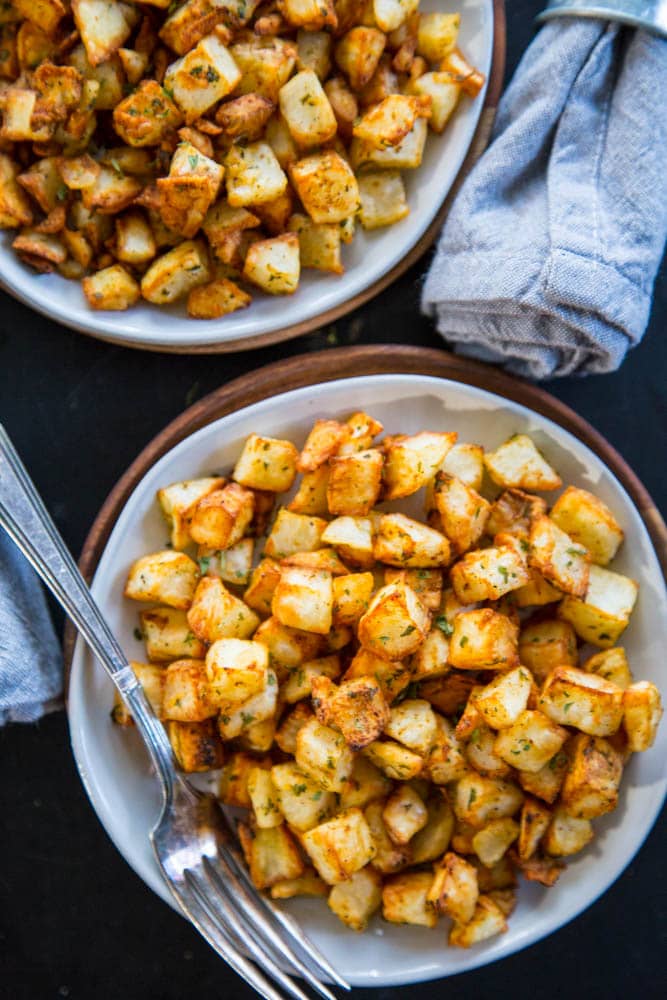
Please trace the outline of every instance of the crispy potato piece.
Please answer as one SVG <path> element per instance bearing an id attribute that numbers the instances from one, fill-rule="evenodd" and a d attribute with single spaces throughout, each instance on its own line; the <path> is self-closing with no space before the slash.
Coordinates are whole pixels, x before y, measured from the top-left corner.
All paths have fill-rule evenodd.
<path id="1" fill-rule="evenodd" d="M 374 849 L 368 825 L 360 809 L 352 807 L 334 818 L 306 832 L 302 839 L 303 846 L 313 864 L 324 881 L 331 885 L 344 882 L 356 872 L 365 867 L 374 856 Z"/>
<path id="2" fill-rule="evenodd" d="M 484 532 L 490 511 L 491 505 L 472 488 L 456 477 L 440 471 L 436 476 L 433 494 L 434 505 L 439 513 L 444 533 L 453 544 L 457 553 L 461 554 L 474 546 L 479 540 Z"/>
<path id="3" fill-rule="evenodd" d="M 270 294 L 292 294 L 299 284 L 300 272 L 299 241 L 295 233 L 284 233 L 280 236 L 256 242 L 249 247 L 243 270 L 243 276 Z"/>
<path id="4" fill-rule="evenodd" d="M 382 900 L 382 880 L 380 874 L 370 866 L 367 866 L 356 872 L 346 881 L 333 886 L 329 894 L 328 901 L 329 908 L 348 926 L 357 931 L 363 931 L 366 927 L 370 918 L 380 907 Z"/>
<path id="5" fill-rule="evenodd" d="M 409 214 L 409 210 L 405 190 L 401 176 L 397 171 L 386 170 L 360 174 L 358 181 L 360 204 L 359 219 L 364 229 L 371 230 L 396 223 Z"/>
<path id="6" fill-rule="evenodd" d="M 360 677 L 370 676 L 377 680 L 386 701 L 389 705 L 405 688 L 410 683 L 411 675 L 410 665 L 397 661 L 392 661 L 384 659 L 361 647 L 353 658 L 344 677 L 345 681 Z"/>
<path id="7" fill-rule="evenodd" d="M 144 298 L 156 304 L 169 304 L 187 295 L 191 289 L 208 281 L 210 276 L 209 262 L 204 245 L 199 241 L 186 240 L 156 259 L 145 273 L 141 281 L 141 291 Z"/>
<path id="8" fill-rule="evenodd" d="M 431 480 L 457 439 L 456 433 L 432 432 L 421 432 L 411 436 L 399 435 L 391 439 L 386 446 L 384 474 L 385 486 L 385 499 L 389 500 L 405 497 L 414 493 Z"/>
<path id="9" fill-rule="evenodd" d="M 633 683 L 633 678 L 624 649 L 620 647 L 605 650 L 593 655 L 583 663 L 582 669 L 588 672 L 595 673 L 611 683 L 625 690 Z M 569 661 L 562 660 L 563 664 Z"/>
<path id="10" fill-rule="evenodd" d="M 356 806 L 362 809 L 375 800 L 384 798 L 390 793 L 392 786 L 390 780 L 364 756 L 359 755 L 355 757 L 352 770 L 340 794 L 340 808 L 344 810 Z"/>
<path id="11" fill-rule="evenodd" d="M 385 584 L 402 581 L 412 588 L 423 604 L 430 610 L 435 611 L 440 608 L 442 596 L 442 570 L 435 568 L 403 569 L 388 567 L 384 571 L 384 580 Z M 441 636 L 445 637 L 441 631 Z"/>
<path id="12" fill-rule="evenodd" d="M 464 92 L 471 97 L 476 97 L 484 86 L 485 80 L 484 75 L 469 64 L 459 49 L 455 46 L 444 58 L 439 69 L 452 73 L 460 84 Z"/>
<path id="13" fill-rule="evenodd" d="M 458 820 L 479 829 L 487 825 L 491 820 L 513 816 L 521 807 L 523 800 L 523 794 L 514 784 L 497 778 L 487 778 L 471 773 L 461 778 L 455 786 L 452 805 Z"/>
<path id="14" fill-rule="evenodd" d="M 354 126 L 353 136 L 378 148 L 385 148 L 389 146 L 397 146 L 412 129 L 417 117 L 424 117 L 422 104 L 416 97 L 400 94 L 390 94 L 378 103 L 371 106 Z"/>
<path id="15" fill-rule="evenodd" d="M 425 118 L 417 118 L 410 132 L 395 146 L 375 147 L 369 143 L 358 139 L 353 139 L 350 147 L 350 161 L 355 168 L 364 168 L 369 165 L 376 168 L 376 176 L 386 170 L 395 172 L 404 169 L 416 169 L 421 165 L 426 141 L 428 134 L 428 126 Z M 394 181 L 393 188 L 397 189 L 398 185 Z"/>
<path id="16" fill-rule="evenodd" d="M 375 28 L 358 25 L 347 32 L 336 45 L 334 52 L 334 57 L 337 64 L 347 76 L 353 90 L 358 91 L 368 83 L 373 76 L 385 47 L 386 41 L 385 35 Z"/>
<path id="17" fill-rule="evenodd" d="M 380 736 L 389 719 L 389 710 L 378 681 L 370 677 L 362 677 L 346 680 L 338 687 L 326 676 L 313 677 L 312 684 L 313 706 L 319 721 L 340 731 L 347 745 L 353 750 L 357 751 L 370 744 Z"/>
<path id="18" fill-rule="evenodd" d="M 558 589 L 576 597 L 582 597 L 586 594 L 589 582 L 589 571 L 590 557 L 587 551 L 576 544 L 547 516 L 541 516 L 531 523 L 529 542 L 529 563 L 535 568 L 548 580 L 554 583 Z"/>
<path id="19" fill-rule="evenodd" d="M 298 452 L 294 445 L 288 441 L 252 434 L 247 438 L 242 452 L 234 467 L 233 478 L 242 485 L 252 489 L 282 492 L 290 489 L 296 475 L 296 467 Z"/>
<path id="20" fill-rule="evenodd" d="M 200 319 L 216 319 L 240 309 L 247 308 L 252 301 L 251 296 L 231 280 L 222 278 L 201 286 L 192 289 L 188 294 L 187 307 L 188 315 L 193 318 Z"/>
<path id="21" fill-rule="evenodd" d="M 335 420 L 317 420 L 309 433 L 297 463 L 297 467 L 300 472 L 313 472 L 335 455 L 340 445 L 347 437 L 349 432 L 346 426 Z"/>
<path id="22" fill-rule="evenodd" d="M 376 741 L 368 746 L 362 751 L 367 758 L 388 777 L 398 781 L 406 781 L 418 776 L 423 769 L 423 759 L 413 752 L 393 741 Z"/>
<path id="23" fill-rule="evenodd" d="M 604 649 L 613 647 L 627 626 L 638 596 L 638 585 L 634 580 L 593 564 L 590 567 L 588 587 L 583 596 L 576 596 L 569 594 L 565 596 L 558 610 L 558 616 L 572 624 L 579 637 L 585 641 Z"/>
<path id="24" fill-rule="evenodd" d="M 450 805 L 443 795 L 437 794 L 429 797 L 426 801 L 428 817 L 426 825 L 413 837 L 410 843 L 412 861 L 415 865 L 431 862 L 443 855 L 450 843 L 455 821 L 454 815 Z"/>
<path id="25" fill-rule="evenodd" d="M 233 138 L 244 137 L 249 140 L 256 140 L 261 135 L 268 120 L 275 110 L 275 103 L 258 94 L 249 93 L 228 101 L 221 105 L 215 115 L 216 122 L 220 124 L 227 135 Z"/>
<path id="26" fill-rule="evenodd" d="M 276 804 L 276 789 L 273 783 L 271 772 L 261 767 L 254 767 L 249 772 L 247 782 L 248 795 L 251 803 L 255 824 L 260 829 L 269 829 L 280 825 L 283 821 L 283 817 Z"/>
<path id="27" fill-rule="evenodd" d="M 134 147 L 153 146 L 158 145 L 183 122 L 182 115 L 168 92 L 153 80 L 143 80 L 135 91 L 115 106 L 113 113 L 113 122 L 115 131 L 123 141 Z"/>
<path id="28" fill-rule="evenodd" d="M 203 477 L 201 478 L 172 484 L 159 490 L 157 494 L 157 499 L 164 517 L 170 530 L 170 540 L 172 548 L 179 550 L 186 548 L 192 540 L 189 530 L 190 522 L 195 509 L 200 500 L 219 489 L 224 485 L 225 480 L 220 477 Z"/>
<path id="29" fill-rule="evenodd" d="M 663 711 L 661 701 L 660 693 L 655 685 L 647 681 L 640 681 L 630 685 L 623 693 L 623 723 L 628 739 L 628 749 L 634 752 L 641 752 L 652 746 Z"/>
<path id="30" fill-rule="evenodd" d="M 281 114 L 298 146 L 302 148 L 307 148 L 325 143 L 335 135 L 337 130 L 337 122 L 327 96 L 315 72 L 308 69 L 297 73 L 280 89 L 279 100 Z"/>
<path id="31" fill-rule="evenodd" d="M 379 519 L 373 546 L 373 550 L 376 560 L 398 567 L 431 568 L 445 565 L 450 561 L 451 552 L 448 540 L 439 532 L 403 514 L 383 514 Z"/>
<path id="32" fill-rule="evenodd" d="M 110 4 L 104 0 L 72 0 L 72 13 L 91 65 L 95 66 L 106 61 L 123 43 L 128 37 L 132 29 L 134 10 L 132 6 L 122 2 Z"/>
<path id="33" fill-rule="evenodd" d="M 600 499 L 588 491 L 580 488 L 569 486 L 561 495 L 553 506 L 550 516 L 560 529 L 589 552 L 593 561 L 602 566 L 607 565 L 614 557 L 624 537 L 623 531 L 610 510 Z"/>
<path id="34" fill-rule="evenodd" d="M 325 464 L 314 471 L 304 473 L 296 494 L 288 505 L 288 510 L 294 513 L 321 516 L 328 515 L 328 507 L 326 498 L 329 474 L 329 467 Z"/>
<path id="35" fill-rule="evenodd" d="M 526 798 L 522 807 L 520 819 L 520 829 L 518 841 L 518 857 L 520 861 L 525 862 L 532 858 L 538 851 L 540 843 L 549 825 L 551 818 L 551 811 L 544 804 L 533 798 Z"/>
<path id="36" fill-rule="evenodd" d="M 440 913 L 448 915 L 454 920 L 464 924 L 472 919 L 479 895 L 477 872 L 476 868 L 454 852 L 447 852 L 434 869 L 434 877 L 427 895 L 427 902 Z"/>
<path id="37" fill-rule="evenodd" d="M 511 773 L 510 766 L 495 753 L 495 744 L 498 733 L 481 721 L 472 730 L 465 748 L 465 756 L 468 763 L 479 773 L 487 777 L 508 778 Z"/>
<path id="38" fill-rule="evenodd" d="M 399 660 L 413 653 L 424 639 L 429 629 L 429 618 L 428 613 L 415 594 L 406 584 L 394 583 L 380 589 L 373 598 L 366 613 L 361 617 L 358 627 L 358 635 L 361 645 L 382 659 L 391 660 Z"/>
<path id="39" fill-rule="evenodd" d="M 486 468 L 493 481 L 501 487 L 528 490 L 551 490 L 560 488 L 562 480 L 541 454 L 530 437 L 521 433 L 513 436 L 493 452 L 486 452 L 484 459 Z"/>
<path id="40" fill-rule="evenodd" d="M 322 542 L 333 546 L 344 561 L 358 566 L 363 569 L 372 567 L 375 563 L 373 552 L 373 528 L 371 519 L 366 517 L 343 516 L 332 520 L 324 529 L 321 536 Z"/>
<path id="41" fill-rule="evenodd" d="M 310 31 L 318 31 L 324 27 L 335 28 L 337 23 L 333 0 L 278 0 L 277 8 L 289 24 L 295 27 L 308 29 Z"/>
<path id="42" fill-rule="evenodd" d="M 287 224 L 289 229 L 297 234 L 299 242 L 299 250 L 301 266 L 338 274 L 343 274 L 344 268 L 341 259 L 341 246 L 342 242 L 340 225 L 315 223 L 308 216 L 301 214 L 295 214 L 290 216 Z"/>
<path id="43" fill-rule="evenodd" d="M 562 665 L 578 666 L 576 638 L 574 631 L 568 622 L 548 619 L 527 624 L 520 632 L 519 641 L 519 654 L 521 662 L 533 673 L 538 683 L 543 682 L 554 667 Z"/>
<path id="44" fill-rule="evenodd" d="M 507 489 L 502 492 L 493 503 L 487 525 L 488 532 L 492 535 L 503 533 L 515 534 L 527 540 L 532 522 L 547 513 L 547 504 L 543 498 L 530 494 L 518 489 Z"/>
<path id="45" fill-rule="evenodd" d="M 135 674 L 152 709 L 157 718 L 163 719 L 163 698 L 166 676 L 166 669 L 161 665 L 140 663 L 135 661 L 130 661 L 129 664 Z M 131 713 L 117 689 L 114 693 L 114 702 L 111 717 L 114 723 L 121 726 L 131 726 L 133 722 Z"/>
<path id="46" fill-rule="evenodd" d="M 484 895 L 480 895 L 472 919 L 466 923 L 454 923 L 449 933 L 448 942 L 450 946 L 467 948 L 486 940 L 498 934 L 506 932 L 508 928 L 503 911 L 491 897 Z"/>
<path id="47" fill-rule="evenodd" d="M 218 640 L 212 643 L 205 656 L 205 670 L 209 692 L 209 699 L 212 704 L 218 706 L 224 703 L 235 702 L 243 702 L 262 691 L 267 684 L 269 675 L 268 671 L 269 663 L 268 652 L 265 646 L 257 642 L 232 638 Z"/>
<path id="48" fill-rule="evenodd" d="M 360 452 L 331 458 L 329 477 L 327 487 L 327 504 L 331 514 L 347 516 L 359 516 L 369 513 L 379 498 L 381 489 L 384 458 L 381 452 L 375 448 Z"/>
<path id="49" fill-rule="evenodd" d="M 417 47 L 419 53 L 430 63 L 438 62 L 454 49 L 458 35 L 461 17 L 458 13 L 452 14 L 439 12 L 422 14 L 419 21 Z"/>
<path id="50" fill-rule="evenodd" d="M 329 150 L 312 154 L 289 166 L 290 178 L 298 196 L 311 219 L 317 223 L 341 223 L 356 213 L 360 203 L 358 181 L 348 163 L 335 151 Z"/>
<path id="51" fill-rule="evenodd" d="M 435 133 L 443 132 L 458 104 L 463 87 L 454 74 L 446 70 L 435 72 L 428 72 L 421 75 L 415 80 L 411 87 L 411 92 L 423 98 L 431 98 L 429 124 Z"/>
<path id="52" fill-rule="evenodd" d="M 408 843 L 414 835 L 426 826 L 428 819 L 428 812 L 422 799 L 412 787 L 404 783 L 399 786 L 389 797 L 386 802 L 382 814 L 384 823 L 391 840 L 399 845 Z"/>
<path id="53" fill-rule="evenodd" d="M 407 924 L 433 928 L 437 925 L 438 916 L 434 908 L 428 905 L 427 897 L 432 881 L 432 873 L 423 871 L 402 873 L 391 877 L 384 883 L 382 894 L 382 914 L 384 919 L 392 923 Z"/>
<path id="54" fill-rule="evenodd" d="M 544 848 L 546 853 L 553 857 L 569 856 L 579 852 L 593 839 L 594 833 L 592 825 L 588 819 L 571 817 L 562 805 L 558 805 L 554 810 L 550 824 L 544 839 Z"/>
<path id="55" fill-rule="evenodd" d="M 318 550 L 321 546 L 323 533 L 326 523 L 323 519 L 305 515 L 295 514 L 285 508 L 281 508 L 271 530 L 264 550 L 266 555 L 280 559 L 284 559 L 294 554 Z"/>
<path id="56" fill-rule="evenodd" d="M 534 772 L 524 770 L 518 771 L 518 778 L 522 788 L 527 792 L 540 798 L 551 805 L 555 802 L 559 794 L 569 763 L 569 759 L 566 748 L 559 751 L 540 769 Z M 506 739 L 507 730 L 498 737 Z"/>
<path id="57" fill-rule="evenodd" d="M 178 767 L 186 773 L 196 773 L 214 770 L 222 766 L 224 755 L 223 748 L 216 731 L 214 720 L 208 719 L 202 722 L 183 722 L 172 720 L 167 723 L 167 732 Z"/>
<path id="58" fill-rule="evenodd" d="M 219 777 L 217 797 L 226 805 L 250 809 L 251 801 L 248 789 L 248 780 L 251 773 L 255 768 L 260 767 L 266 770 L 271 770 L 271 762 L 269 758 L 260 759 L 244 752 L 235 752 L 230 755 Z"/>
<path id="59" fill-rule="evenodd" d="M 325 635 L 329 633 L 332 623 L 333 599 L 333 586 L 331 573 L 319 570 L 310 570 L 295 566 L 283 568 L 272 599 L 272 614 L 284 625 Z"/>
<path id="60" fill-rule="evenodd" d="M 374 869 L 384 874 L 394 873 L 403 869 L 412 862 L 412 851 L 410 845 L 406 844 L 400 845 L 394 843 L 390 838 L 384 823 L 383 816 L 384 800 L 374 800 L 369 803 L 364 810 L 364 814 L 371 836 L 374 852 L 371 864 Z"/>
<path id="61" fill-rule="evenodd" d="M 453 727 L 449 721 L 441 716 L 436 716 L 437 729 L 434 742 L 426 758 L 425 765 L 426 771 L 431 781 L 437 785 L 446 785 L 465 776 L 469 769 L 463 754 L 463 745 L 458 739 Z"/>
<path id="62" fill-rule="evenodd" d="M 220 579 L 206 576 L 201 579 L 192 598 L 188 619 L 190 627 L 197 637 L 207 642 L 212 643 L 219 639 L 230 638 L 245 639 L 253 633 L 259 624 L 259 618 L 252 609 L 228 590 Z"/>
<path id="63" fill-rule="evenodd" d="M 568 731 L 541 712 L 533 710 L 524 710 L 510 726 L 501 730 L 496 739 L 493 752 L 501 759 L 521 772 L 538 773 L 548 766 L 568 738 Z"/>
<path id="64" fill-rule="evenodd" d="M 152 661 L 172 661 L 183 658 L 204 658 L 206 647 L 189 628 L 185 610 L 162 606 L 140 612 L 141 632 L 146 645 L 147 656 Z"/>
<path id="65" fill-rule="evenodd" d="M 579 818 L 592 819 L 611 811 L 617 806 L 618 792 L 623 769 L 623 756 L 615 750 L 611 743 L 603 738 L 577 734 L 573 739 L 569 749 L 570 764 L 561 790 L 561 802 L 568 815 Z"/>
<path id="66" fill-rule="evenodd" d="M 275 726 L 274 718 L 277 704 L 278 684 L 276 675 L 270 667 L 267 672 L 266 685 L 261 691 L 242 702 L 231 701 L 220 703 L 220 713 L 217 719 L 219 734 L 224 741 L 244 737 L 252 748 L 260 751 L 268 749 L 272 743 Z M 270 727 L 260 727 L 260 738 L 257 738 L 258 724 L 264 723 L 267 719 L 271 722 Z"/>
<path id="67" fill-rule="evenodd" d="M 314 659 L 320 653 L 323 641 L 321 636 L 282 625 L 272 617 L 261 623 L 254 636 L 254 640 L 265 644 L 269 650 L 272 662 L 281 674 L 281 680 L 286 672 Z"/>
<path id="68" fill-rule="evenodd" d="M 276 585 L 280 577 L 280 565 L 272 559 L 264 558 L 252 572 L 250 583 L 243 596 L 244 601 L 252 608 L 261 615 L 270 616 L 271 612 L 271 604 Z"/>
<path id="69" fill-rule="evenodd" d="M 275 792 L 276 801 L 281 814 L 293 829 L 302 832 L 312 829 L 328 818 L 335 805 L 335 798 L 332 792 L 324 791 L 320 784 L 308 775 L 294 763 L 289 762 L 273 766 L 270 773 Z"/>
<path id="70" fill-rule="evenodd" d="M 350 575 L 348 569 L 332 548 L 323 548 L 312 551 L 295 553 L 281 560 L 281 567 L 297 567 L 317 571 L 325 571 L 331 573 L 334 578 L 342 576 Z"/>
<path id="71" fill-rule="evenodd" d="M 269 888 L 288 879 L 295 879 L 302 875 L 304 867 L 297 845 L 283 824 L 273 828 L 252 830 L 244 824 L 239 824 L 238 831 L 240 841 L 249 869 L 251 879 L 256 888 L 260 890 Z"/>
<path id="72" fill-rule="evenodd" d="M 289 670 L 289 676 L 282 686 L 281 695 L 288 704 L 293 703 L 310 696 L 313 690 L 313 683 L 316 678 L 324 677 L 337 680 L 341 673 L 340 656 L 335 653 L 309 661 Z"/>
<path id="73" fill-rule="evenodd" d="M 607 736 L 617 732 L 623 718 L 623 690 L 601 677 L 570 666 L 561 666 L 555 668 L 546 679 L 538 703 L 539 709 L 555 722 L 576 728 L 590 735 Z"/>
<path id="74" fill-rule="evenodd" d="M 530 578 L 524 555 L 519 547 L 509 544 L 500 544 L 495 546 L 466 553 L 452 568 L 450 578 L 456 596 L 462 602 L 489 600 L 496 600 L 529 582 Z M 512 536 L 505 536 L 508 542 L 513 541 Z"/>
<path id="75" fill-rule="evenodd" d="M 99 271 L 90 277 L 83 277 L 83 291 L 91 308 L 98 310 L 120 311 L 125 310 L 136 303 L 141 297 L 141 290 L 139 285 L 126 269 L 120 265 L 113 265 Z"/>
<path id="76" fill-rule="evenodd" d="M 401 743 L 422 756 L 427 756 L 436 741 L 438 733 L 438 719 L 430 704 L 422 699 L 406 699 L 391 710 L 388 721 L 384 727 L 385 734 Z"/>
<path id="77" fill-rule="evenodd" d="M 519 663 L 518 650 L 518 628 L 508 617 L 486 608 L 462 612 L 455 617 L 449 649 L 449 660 L 454 667 L 467 670 L 490 669 L 508 669 Z"/>
<path id="78" fill-rule="evenodd" d="M 274 899 L 287 899 L 300 896 L 306 896 L 323 897 L 328 895 L 329 890 L 326 884 L 319 877 L 313 869 L 306 868 L 301 876 L 293 879 L 286 879 L 276 883 L 270 888 L 270 896 Z"/>
<path id="79" fill-rule="evenodd" d="M 343 737 L 328 726 L 322 724 L 314 718 L 307 721 L 299 730 L 296 737 L 296 749 L 295 758 L 297 765 L 323 788 L 327 791 L 340 792 L 351 773 L 354 758 Z"/>
<path id="80" fill-rule="evenodd" d="M 492 729 L 503 729 L 511 727 L 526 709 L 533 685 L 532 677 L 527 670 L 520 666 L 497 676 L 475 696 L 474 703 L 477 710 Z"/>
<path id="81" fill-rule="evenodd" d="M 201 722 L 215 715 L 218 708 L 210 701 L 208 681 L 203 660 L 193 659 L 182 659 L 170 664 L 166 671 L 162 704 L 163 718 L 184 722 Z"/>
<path id="82" fill-rule="evenodd" d="M 241 71 L 231 53 L 215 34 L 210 34 L 201 39 L 193 49 L 169 66 L 165 74 L 164 85 L 173 96 L 174 101 L 181 110 L 187 123 L 191 123 L 207 113 L 214 104 L 233 91 L 241 79 Z"/>
<path id="83" fill-rule="evenodd" d="M 230 482 L 220 488 L 209 492 L 196 502 L 189 516 L 189 533 L 192 539 L 200 545 L 223 550 L 239 542 L 246 532 L 254 514 L 254 496 L 252 492 L 235 482 Z"/>
<path id="84" fill-rule="evenodd" d="M 481 862 L 487 867 L 491 867 L 501 859 L 511 844 L 518 838 L 520 830 L 519 824 L 508 817 L 493 820 L 476 833 L 472 838 L 472 845 Z"/>
<path id="85" fill-rule="evenodd" d="M 200 574 L 197 565 L 187 554 L 165 550 L 138 559 L 131 565 L 124 591 L 124 596 L 135 600 L 160 602 L 174 608 L 187 609 L 192 603 Z"/>
<path id="86" fill-rule="evenodd" d="M 236 93 L 240 95 L 255 93 L 277 103 L 280 89 L 291 75 L 296 61 L 297 49 L 293 42 L 276 37 L 252 37 L 246 37 L 232 45 L 230 51 L 242 74 L 241 80 L 236 89 Z"/>
<path id="87" fill-rule="evenodd" d="M 18 172 L 18 168 L 9 157 L 0 152 L 0 229 L 18 227 L 22 225 L 30 225 L 33 220 L 33 216 L 28 199 L 16 180 Z M 26 175 L 24 174 L 20 183 L 25 187 L 23 179 Z"/>

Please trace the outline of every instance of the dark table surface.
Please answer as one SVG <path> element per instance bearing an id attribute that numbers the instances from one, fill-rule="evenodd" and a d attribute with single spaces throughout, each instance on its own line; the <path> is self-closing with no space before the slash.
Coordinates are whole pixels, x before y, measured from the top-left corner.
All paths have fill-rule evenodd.
<path id="1" fill-rule="evenodd" d="M 111 845 L 87 800 L 72 759 L 65 716 L 59 712 L 34 725 L 0 729 L 0 996 L 19 1000 L 67 997 L 87 1000 L 179 1000 L 188 996 L 244 998 L 253 995 L 180 918 L 148 890 Z M 423 261 L 378 298 L 331 328 L 278 347 L 228 356 L 190 357 L 141 353 L 92 341 L 49 322 L 0 293 L 0 417 L 22 455 L 71 550 L 77 554 L 104 497 L 140 449 L 189 403 L 234 377 L 291 354 L 351 343 L 411 343 L 433 347 L 442 345 L 418 310 L 419 283 L 427 262 Z M 450 995 L 465 1000 L 498 994 L 522 1000 L 529 997 L 664 997 L 667 993 L 667 904 L 663 814 L 641 851 L 615 885 L 582 916 L 546 940 L 498 964 L 449 980 L 406 988 L 354 993 L 390 1000 Z M 617 374 L 583 380 L 566 379 L 546 384 L 546 388 L 589 420 L 630 462 L 666 516 L 667 512 L 667 397 L 665 375 L 667 371 L 667 277 L 664 266 L 656 286 L 654 309 L 648 334 Z M 532 18 L 543 5 L 535 0 L 511 0 L 508 12 L 508 76 L 532 36 Z"/>

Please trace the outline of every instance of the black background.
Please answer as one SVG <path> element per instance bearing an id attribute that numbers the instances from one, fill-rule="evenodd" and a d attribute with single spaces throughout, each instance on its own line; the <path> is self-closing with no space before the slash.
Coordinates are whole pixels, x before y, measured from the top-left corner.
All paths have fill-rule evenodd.
<path id="1" fill-rule="evenodd" d="M 65 714 L 57 713 L 31 726 L 8 726 L 0 734 L 0 996 L 20 1000 L 67 997 L 85 1000 L 179 1000 L 188 996 L 242 998 L 253 995 L 186 924 L 146 888 L 111 845 L 87 800 L 71 758 Z M 424 261 L 373 302 L 330 328 L 281 346 L 229 356 L 189 357 L 142 353 L 96 342 L 56 326 L 0 293 L 0 415 L 72 551 L 78 552 L 96 513 L 113 484 L 142 447 L 188 404 L 234 377 L 291 354 L 348 343 L 411 343 L 434 347 L 442 344 L 417 309 Z M 575 921 L 545 941 L 502 962 L 450 980 L 399 989 L 354 992 L 357 997 L 398 1000 L 446 995 L 466 1000 L 492 996 L 531 997 L 664 997 L 667 992 L 667 904 L 663 813 L 640 854 L 605 896 Z M 667 284 L 664 265 L 656 286 L 654 310 L 647 336 L 616 375 L 545 383 L 548 389 L 590 421 L 629 461 L 667 515 L 667 394 L 664 387 L 667 368 Z M 508 77 L 533 34 L 532 18 L 543 5 L 532 0 L 510 0 L 508 7 Z"/>

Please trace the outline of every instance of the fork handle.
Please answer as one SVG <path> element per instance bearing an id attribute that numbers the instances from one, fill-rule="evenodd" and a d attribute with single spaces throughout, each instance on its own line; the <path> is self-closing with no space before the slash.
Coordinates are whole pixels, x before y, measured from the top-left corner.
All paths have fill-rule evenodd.
<path id="1" fill-rule="evenodd" d="M 171 797 L 175 774 L 171 747 L 163 726 L 155 716 L 133 671 L 104 618 L 77 566 L 47 511 L 5 430 L 0 423 L 0 524 L 25 556 L 80 632 L 108 674 L 127 704 L 150 753 L 167 799 Z"/>

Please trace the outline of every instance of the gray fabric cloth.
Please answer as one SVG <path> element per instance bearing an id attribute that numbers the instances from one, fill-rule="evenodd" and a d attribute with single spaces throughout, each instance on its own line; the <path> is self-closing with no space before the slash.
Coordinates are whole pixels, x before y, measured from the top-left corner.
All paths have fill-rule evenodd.
<path id="1" fill-rule="evenodd" d="M 456 196 L 423 289 L 422 309 L 436 318 L 438 331 L 460 354 L 505 365 L 509 370 L 532 378 L 607 372 L 616 369 L 642 336 L 649 318 L 653 284 L 667 236 L 667 41 L 645 33 L 596 20 L 561 18 L 548 23 L 533 40 L 501 101 L 491 142 Z"/>
<path id="2" fill-rule="evenodd" d="M 62 706 L 62 657 L 41 586 L 35 573 L 2 529 L 0 529 L 0 725 L 10 722 L 30 722 Z"/>

